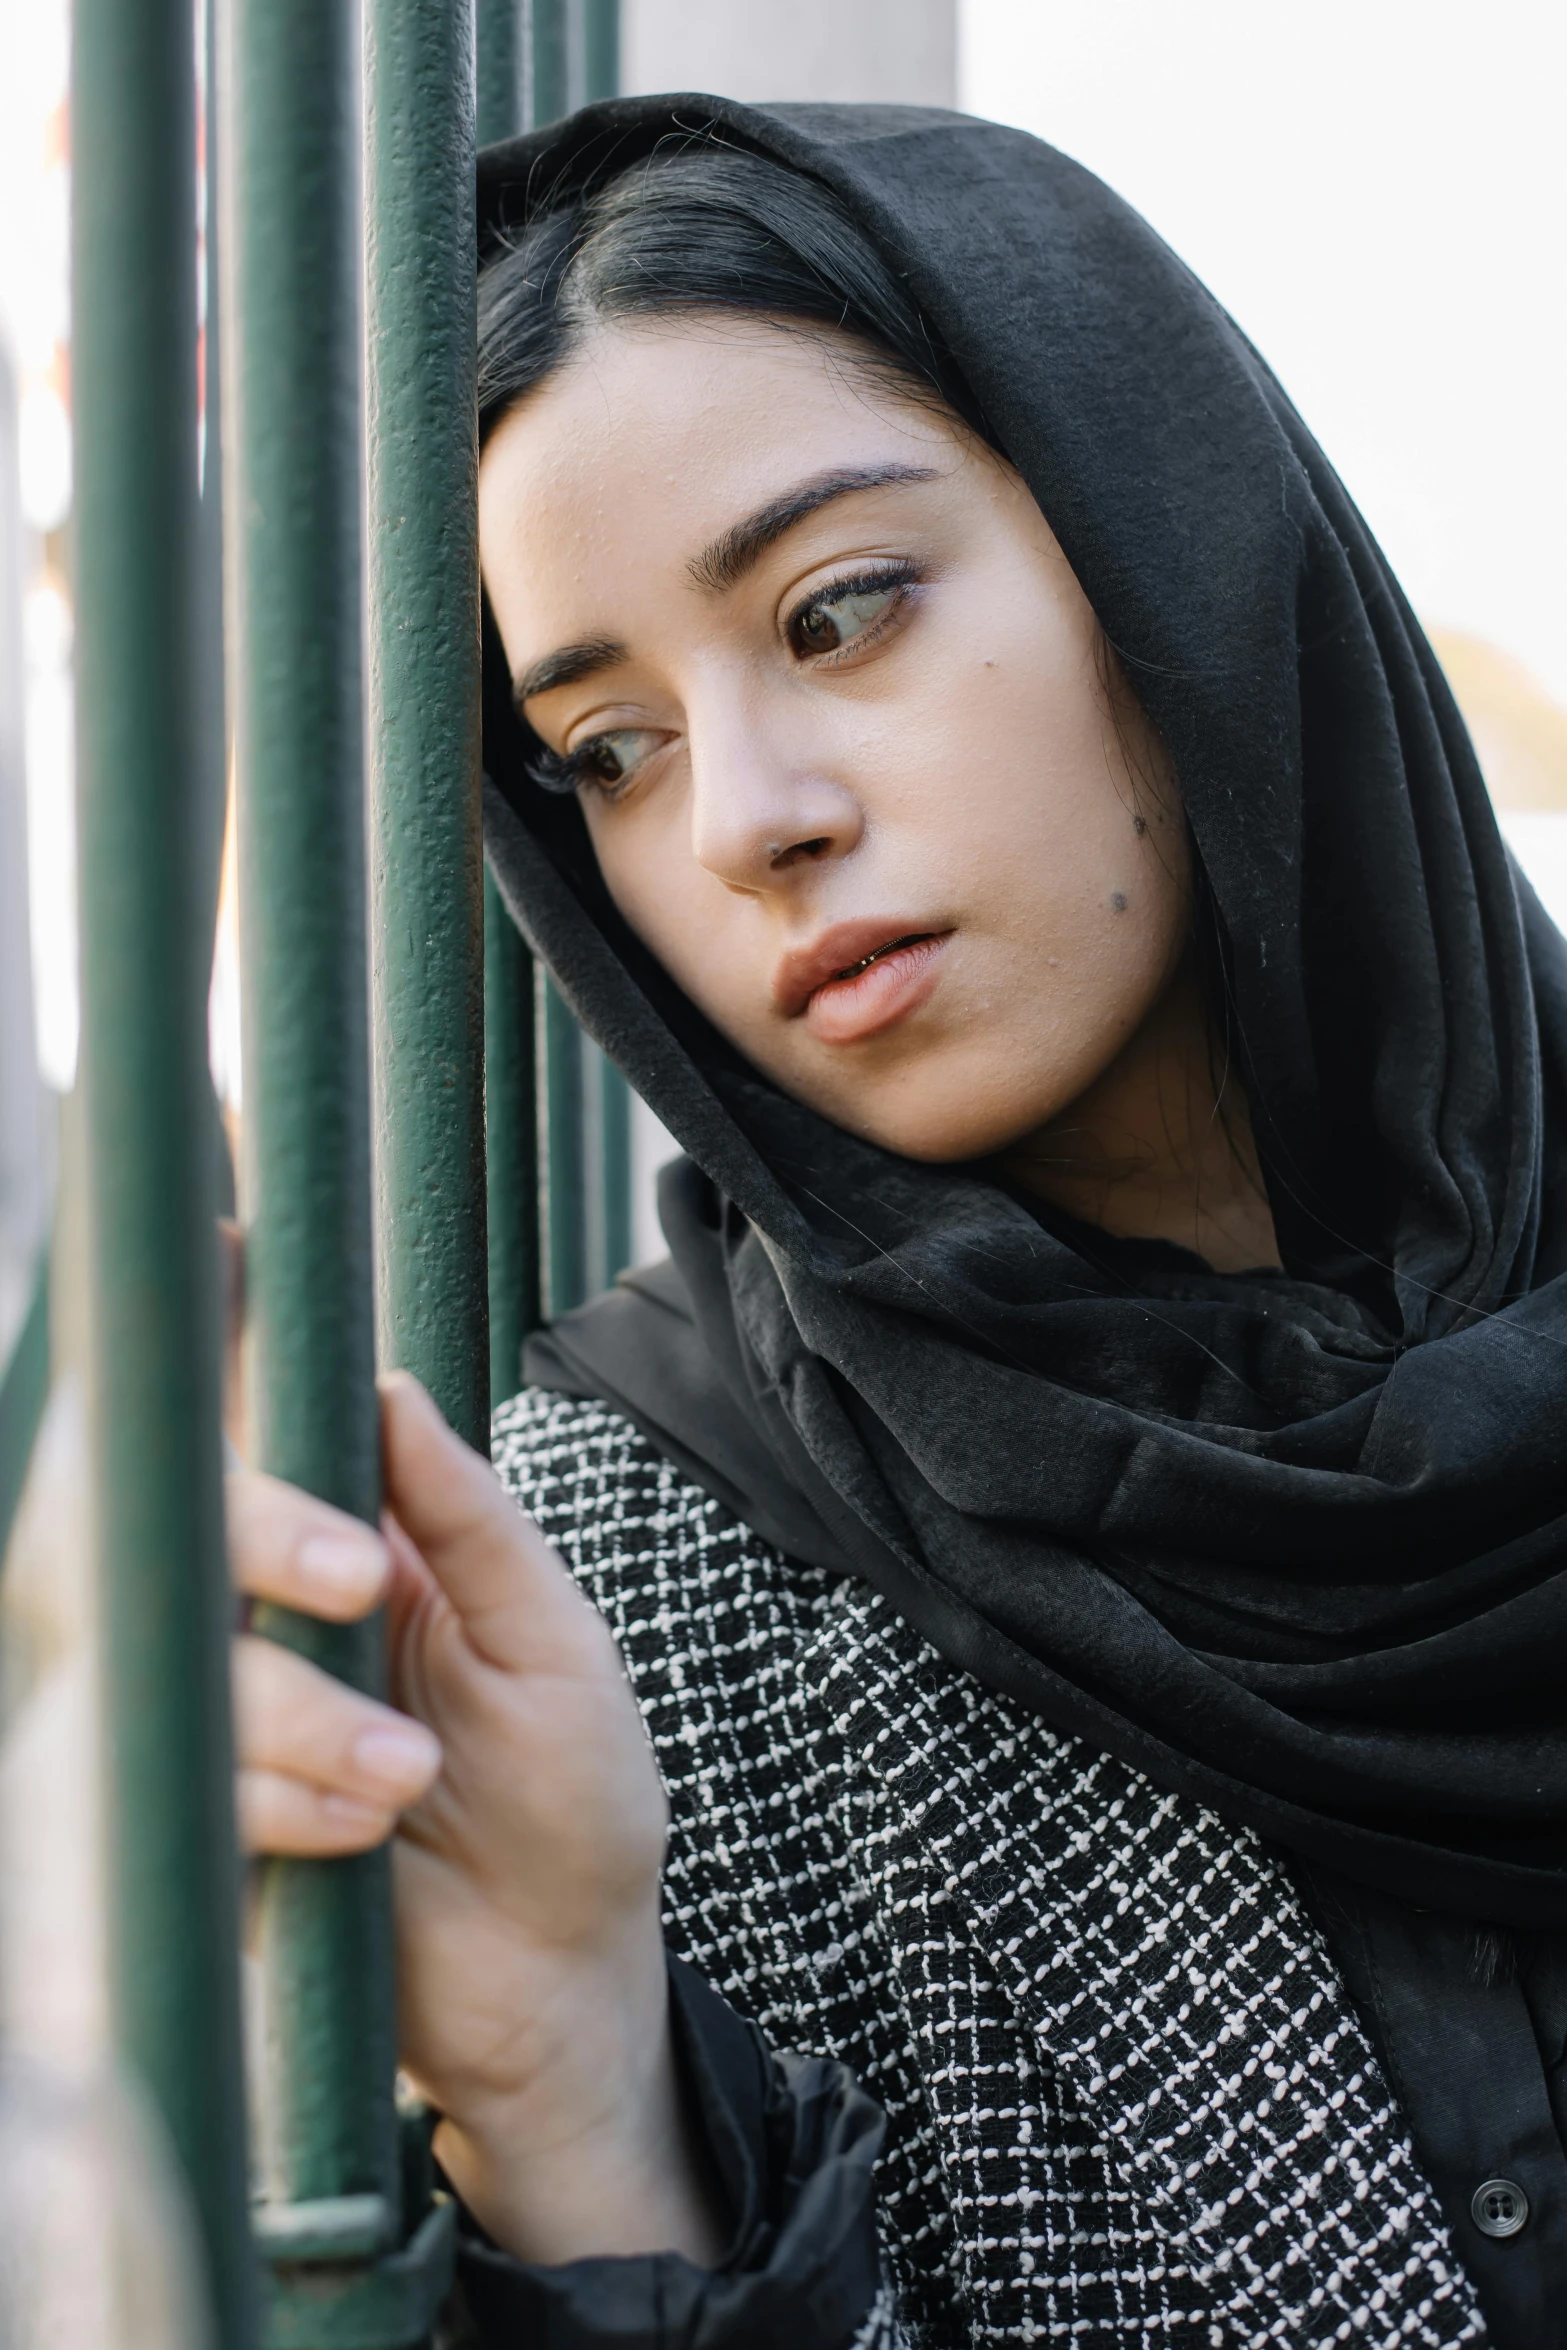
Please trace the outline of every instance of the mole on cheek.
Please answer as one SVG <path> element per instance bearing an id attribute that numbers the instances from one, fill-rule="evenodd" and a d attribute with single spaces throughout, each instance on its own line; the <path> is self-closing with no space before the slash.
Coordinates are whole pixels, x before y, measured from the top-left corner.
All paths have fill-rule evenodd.
<path id="1" fill-rule="evenodd" d="M 1147 820 L 1140 814 L 1136 814 L 1133 819 L 1133 825 L 1135 834 L 1140 837 L 1146 835 L 1148 828 Z"/>
<path id="2" fill-rule="evenodd" d="M 1120 891 L 1112 892 L 1110 903 L 1112 910 L 1118 914 L 1122 913 L 1127 909 L 1128 901 L 1126 894 Z"/>

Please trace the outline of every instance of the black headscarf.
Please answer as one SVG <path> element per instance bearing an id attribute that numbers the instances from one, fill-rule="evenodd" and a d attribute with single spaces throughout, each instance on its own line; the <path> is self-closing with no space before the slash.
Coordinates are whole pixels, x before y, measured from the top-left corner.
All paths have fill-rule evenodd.
<path id="1" fill-rule="evenodd" d="M 1522 1925 L 1567 1926 L 1567 1229 L 1564 1217 L 1567 950 L 1508 861 L 1469 742 L 1434 657 L 1360 517 L 1263 362 L 1203 287 L 1135 214 L 1083 169 L 1023 133 L 935 111 L 666 99 L 614 101 L 484 157 L 481 235 L 677 136 L 708 130 L 824 182 L 906 283 L 1036 497 L 1171 754 L 1219 925 L 1232 1026 L 1286 1272 L 1220 1277 L 1178 1248 L 1121 1241 L 1023 1205 L 981 1174 L 908 1162 L 843 1133 L 744 1065 L 635 943 L 607 901 L 574 806 L 530 787 L 492 642 L 486 711 L 488 853 L 508 904 L 582 1019 L 686 1149 L 660 1196 L 675 1265 L 564 1322 L 533 1358 L 539 1376 L 614 1400 L 771 1540 L 883 1591 L 953 1662 L 1082 1736 L 1313 1858 L 1417 1901 Z"/>

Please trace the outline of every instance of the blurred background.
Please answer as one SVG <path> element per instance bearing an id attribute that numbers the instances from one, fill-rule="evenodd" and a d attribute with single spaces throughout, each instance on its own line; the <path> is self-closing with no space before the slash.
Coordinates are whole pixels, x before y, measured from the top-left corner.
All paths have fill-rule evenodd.
<path id="1" fill-rule="evenodd" d="M 744 97 L 840 97 L 951 104 L 1035 130 L 1091 167 L 1136 204 L 1233 312 L 1276 369 L 1363 508 L 1446 661 L 1511 839 L 1547 901 L 1567 923 L 1567 465 L 1563 428 L 1567 311 L 1559 295 L 1567 190 L 1560 112 L 1567 75 L 1567 10 L 1528 0 L 1314 0 L 1310 9 L 1233 0 L 774 0 L 624 0 L 622 50 L 625 87 L 715 89 Z M 63 0 L 0 0 L 0 1234 L 0 1354 L 22 1305 L 11 1268 L 31 1258 L 46 1141 L 36 1111 L 34 1064 L 51 1092 L 70 1085 L 76 1038 L 70 698 L 67 10 Z M 216 1076 L 231 1106 L 239 1091 L 232 935 L 219 942 L 213 1021 Z M 669 1146 L 646 1118 L 636 1138 L 643 1177 Z M 639 1183 L 638 1253 L 657 1253 L 647 1181 Z"/>

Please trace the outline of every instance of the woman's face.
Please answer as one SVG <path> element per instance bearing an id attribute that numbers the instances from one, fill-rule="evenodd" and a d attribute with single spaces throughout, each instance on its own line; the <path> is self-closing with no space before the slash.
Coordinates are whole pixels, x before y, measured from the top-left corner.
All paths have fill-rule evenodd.
<path id="1" fill-rule="evenodd" d="M 1162 998 L 1182 960 L 1191 904 L 1184 832 L 1159 739 L 1107 665 L 1088 602 L 1020 477 L 963 429 L 877 386 L 842 353 L 760 322 L 722 319 L 606 329 L 497 428 L 481 464 L 481 546 L 487 591 L 527 721 L 572 774 L 607 887 L 633 930 L 721 1032 L 782 1087 L 844 1127 L 916 1160 L 958 1160 L 1003 1150 L 1057 1117 L 1110 1067 Z"/>

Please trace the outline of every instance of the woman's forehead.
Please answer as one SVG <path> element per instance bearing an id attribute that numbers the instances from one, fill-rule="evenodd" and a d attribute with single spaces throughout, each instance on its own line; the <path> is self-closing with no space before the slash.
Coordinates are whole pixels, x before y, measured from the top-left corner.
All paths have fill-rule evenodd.
<path id="1" fill-rule="evenodd" d="M 714 583 L 715 555 L 763 513 L 838 479 L 906 496 L 949 477 L 969 455 L 960 427 L 851 373 L 836 353 L 803 336 L 738 320 L 732 330 L 706 322 L 607 332 L 504 417 L 485 447 L 480 483 L 481 552 L 492 603 L 514 661 L 548 614 L 596 597 L 610 582 L 621 593 L 632 573 L 699 587 Z"/>
<path id="2" fill-rule="evenodd" d="M 516 404 L 491 435 L 481 466 L 481 517 L 492 529 L 519 510 L 614 524 L 616 501 L 631 496 L 638 512 L 664 506 L 684 518 L 693 536 L 704 539 L 761 484 L 774 490 L 807 469 L 879 462 L 950 463 L 963 438 L 960 428 L 856 366 L 854 346 L 756 321 L 726 318 L 662 321 L 598 330 L 566 366 Z"/>

